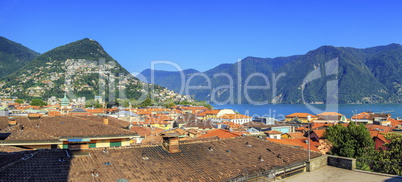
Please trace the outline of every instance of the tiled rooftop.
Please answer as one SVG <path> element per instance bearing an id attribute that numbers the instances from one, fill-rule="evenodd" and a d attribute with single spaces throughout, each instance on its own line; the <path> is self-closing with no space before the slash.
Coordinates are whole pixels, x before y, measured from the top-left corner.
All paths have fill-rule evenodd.
<path id="1" fill-rule="evenodd" d="M 252 137 L 237 138 L 220 140 L 215 140 L 204 142 L 189 142 L 180 144 L 180 148 L 181 152 L 175 153 L 169 153 L 160 146 L 147 146 L 127 148 L 115 148 L 107 149 L 107 153 L 102 149 L 90 149 L 90 155 L 85 157 L 68 157 L 65 151 L 61 150 L 46 150 L 38 152 L 26 160 L 20 160 L 25 154 L 13 158 L 17 163 L 11 165 L 0 171 L 0 181 L 103 181 L 115 181 L 119 179 L 125 179 L 129 181 L 223 181 L 239 175 L 246 171 L 270 169 L 276 166 L 284 166 L 289 164 L 306 160 L 308 155 L 305 149 L 295 148 Z M 321 154 L 312 151 L 312 157 L 316 157 Z M 7 162 L 12 164 L 13 160 Z"/>
<path id="2" fill-rule="evenodd" d="M 59 116 L 55 117 L 41 117 L 40 120 L 30 120 L 26 117 L 15 117 L 16 122 L 17 120 L 17 125 L 13 126 L 8 126 L 1 129 L 0 133 L 12 133 L 4 141 L 10 142 L 15 141 L 50 140 L 56 140 L 61 137 L 84 136 L 97 136 L 114 135 L 131 134 L 135 135 L 135 133 L 128 130 L 122 128 L 121 125 L 117 125 L 117 122 L 110 118 L 109 121 L 110 124 L 106 125 L 102 123 L 95 118 L 89 119 L 87 117 L 79 118 L 81 117 L 63 116 Z M 2 126 L 10 120 L 6 117 L 0 117 L 0 125 Z"/>
<path id="3" fill-rule="evenodd" d="M 289 135 L 290 138 L 305 138 L 304 135 L 304 133 L 300 132 L 290 132 L 285 134 Z"/>
<path id="4" fill-rule="evenodd" d="M 366 124 L 368 125 L 365 125 L 368 130 L 371 131 L 380 131 L 385 133 L 392 132 L 393 128 L 392 126 L 385 126 L 370 124 Z"/>
<path id="5" fill-rule="evenodd" d="M 121 120 L 111 117 L 107 117 L 109 121 L 109 125 L 112 126 L 120 128 L 128 127 L 130 123 L 126 121 Z M 103 123 L 103 121 L 105 117 L 101 116 L 75 116 L 77 117 L 99 123 Z"/>

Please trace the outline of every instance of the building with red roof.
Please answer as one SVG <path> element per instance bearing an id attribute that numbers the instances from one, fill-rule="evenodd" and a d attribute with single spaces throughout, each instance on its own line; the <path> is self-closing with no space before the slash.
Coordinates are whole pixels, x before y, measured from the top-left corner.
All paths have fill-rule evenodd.
<path id="1" fill-rule="evenodd" d="M 318 117 L 314 115 L 307 113 L 292 113 L 294 114 L 286 115 L 285 117 L 285 121 L 288 122 L 296 121 L 297 122 L 304 123 L 313 122 L 313 121 L 318 119 Z"/>
<path id="2" fill-rule="evenodd" d="M 388 148 L 388 147 L 384 145 L 391 142 L 385 138 L 384 133 L 383 133 L 379 131 L 370 131 L 370 134 L 375 144 L 375 149 L 378 150 L 387 150 Z"/>
<path id="3" fill-rule="evenodd" d="M 240 125 L 246 123 L 247 123 L 252 121 L 252 117 L 240 114 L 226 114 L 221 116 L 218 118 L 224 121 L 228 121 L 233 123 L 240 124 Z"/>

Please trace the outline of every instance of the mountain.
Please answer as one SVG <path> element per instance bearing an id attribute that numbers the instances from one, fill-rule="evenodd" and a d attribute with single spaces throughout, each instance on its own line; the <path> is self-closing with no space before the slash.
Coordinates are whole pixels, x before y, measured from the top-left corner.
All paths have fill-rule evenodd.
<path id="1" fill-rule="evenodd" d="M 0 36 L 0 78 L 4 78 L 3 77 L 10 74 L 19 69 L 31 61 L 40 54 L 22 45 L 12 41 Z"/>
<path id="2" fill-rule="evenodd" d="M 142 81 L 147 83 L 151 83 L 153 78 L 155 78 L 155 84 L 160 85 L 169 85 L 169 87 L 173 89 L 170 89 L 178 93 L 180 92 L 181 84 L 185 84 L 185 82 L 186 81 L 182 82 L 183 78 L 186 80 L 192 75 L 196 73 L 201 73 L 195 69 L 191 69 L 183 70 L 183 75 L 180 74 L 180 72 L 174 71 L 169 71 L 155 70 L 153 74 L 151 69 L 147 69 L 141 72 L 141 76 L 137 77 Z"/>
<path id="3" fill-rule="evenodd" d="M 402 103 L 402 46 L 398 44 L 391 44 L 386 46 L 380 46 L 363 49 L 344 47 L 322 46 L 303 55 L 273 58 L 265 58 L 247 57 L 235 64 L 222 64 L 205 72 L 199 73 L 190 80 L 186 78 L 187 87 L 182 90 L 190 90 L 189 94 L 198 100 L 205 100 L 217 103 L 255 103 L 259 104 L 268 103 L 331 103 L 338 101 L 337 103 Z M 161 71 L 155 71 L 155 83 L 176 91 L 180 90 L 180 84 L 175 84 L 179 78 L 161 77 Z M 145 79 L 149 80 L 149 75 L 145 74 Z M 177 73 L 169 73 L 173 75 L 180 75 Z"/>
<path id="4" fill-rule="evenodd" d="M 94 98 L 94 96 L 99 95 L 106 99 L 124 98 L 131 98 L 138 99 L 142 96 L 152 94 L 147 92 L 151 86 L 155 88 L 154 92 L 165 89 L 156 85 L 150 85 L 142 82 L 133 76 L 108 54 L 105 51 L 99 43 L 91 39 L 86 38 L 84 39 L 61 46 L 40 55 L 17 71 L 7 76 L 0 81 L 0 85 L 2 89 L 0 94 L 7 95 L 16 96 L 20 98 L 30 98 L 35 97 L 48 98 L 52 96 L 61 97 L 66 92 L 70 99 L 84 96 L 88 99 Z"/>

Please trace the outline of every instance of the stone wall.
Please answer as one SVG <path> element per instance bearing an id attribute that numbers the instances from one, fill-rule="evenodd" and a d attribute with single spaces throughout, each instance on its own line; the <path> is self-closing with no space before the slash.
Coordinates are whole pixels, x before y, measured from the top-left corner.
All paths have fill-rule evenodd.
<path id="1" fill-rule="evenodd" d="M 331 166 L 346 169 L 351 170 L 355 170 L 356 168 L 356 159 L 352 158 L 343 157 L 328 155 L 328 165 Z"/>
<path id="2" fill-rule="evenodd" d="M 324 155 L 314 158 L 311 159 L 310 162 L 307 162 L 307 169 L 305 169 L 309 172 L 313 171 L 322 167 L 327 166 L 327 161 L 328 161 L 327 157 L 328 157 L 327 155 Z"/>

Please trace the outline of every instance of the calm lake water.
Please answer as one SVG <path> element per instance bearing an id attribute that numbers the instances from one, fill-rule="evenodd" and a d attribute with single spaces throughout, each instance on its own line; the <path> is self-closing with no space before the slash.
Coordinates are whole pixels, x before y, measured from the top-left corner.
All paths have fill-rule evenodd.
<path id="1" fill-rule="evenodd" d="M 248 104 L 236 105 L 222 105 L 210 104 L 216 109 L 232 109 L 242 114 L 253 116 L 262 116 L 273 117 L 279 119 L 283 119 L 287 115 L 297 112 L 308 113 L 315 115 L 326 111 L 337 112 L 343 114 L 348 118 L 349 118 L 356 113 L 367 111 L 390 113 L 393 118 L 399 117 L 402 118 L 402 104 L 344 104 L 336 105 L 314 104 L 309 106 L 302 104 L 279 104 L 257 105 Z"/>

